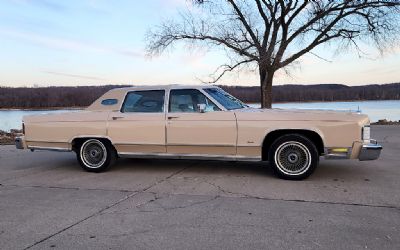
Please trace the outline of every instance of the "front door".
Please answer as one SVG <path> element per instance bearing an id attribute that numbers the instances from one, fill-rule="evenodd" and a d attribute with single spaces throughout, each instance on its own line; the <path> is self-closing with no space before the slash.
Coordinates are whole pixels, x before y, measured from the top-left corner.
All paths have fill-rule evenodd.
<path id="1" fill-rule="evenodd" d="M 165 90 L 149 90 L 147 91 L 133 91 L 128 93 L 120 111 L 113 112 L 110 114 L 108 126 L 108 135 L 119 153 L 123 154 L 160 153 L 166 153 L 165 140 L 166 140 L 165 129 L 165 114 L 164 110 Z"/>
<path id="2" fill-rule="evenodd" d="M 236 155 L 236 146 L 237 132 L 235 114 L 232 112 L 222 110 L 210 100 L 198 89 L 177 89 L 175 90 L 170 90 L 167 118 L 167 153 L 172 154 L 222 156 Z M 205 108 L 204 112 L 200 113 L 199 108 L 199 104 L 204 104 Z"/>

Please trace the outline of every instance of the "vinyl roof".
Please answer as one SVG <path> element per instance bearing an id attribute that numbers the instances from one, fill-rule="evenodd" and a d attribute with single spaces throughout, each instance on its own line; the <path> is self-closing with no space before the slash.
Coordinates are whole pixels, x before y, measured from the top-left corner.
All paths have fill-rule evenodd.
<path id="1" fill-rule="evenodd" d="M 193 89 L 204 88 L 212 88 L 217 87 L 217 86 L 205 84 L 196 85 L 180 84 L 171 84 L 167 85 L 147 85 L 127 87 L 117 88 L 115 89 L 128 91 L 131 90 L 152 90 L 161 89 L 159 90 L 166 89 L 164 90 L 171 89 L 180 89 L 185 88 L 185 89 L 189 88 Z"/>

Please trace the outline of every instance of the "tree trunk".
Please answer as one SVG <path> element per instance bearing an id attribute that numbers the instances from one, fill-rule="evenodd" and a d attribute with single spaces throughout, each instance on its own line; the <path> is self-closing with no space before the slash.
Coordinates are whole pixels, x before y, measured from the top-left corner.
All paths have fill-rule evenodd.
<path id="1" fill-rule="evenodd" d="M 272 106 L 272 87 L 274 71 L 272 70 L 268 70 L 264 67 L 260 66 L 259 68 L 260 76 L 260 82 L 261 102 L 261 108 L 266 108 L 270 109 Z"/>

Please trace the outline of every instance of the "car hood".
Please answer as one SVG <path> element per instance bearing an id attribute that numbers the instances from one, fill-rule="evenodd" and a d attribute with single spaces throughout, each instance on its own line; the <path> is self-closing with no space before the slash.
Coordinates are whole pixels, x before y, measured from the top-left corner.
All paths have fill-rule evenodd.
<path id="1" fill-rule="evenodd" d="M 338 111 L 326 110 L 319 110 L 297 109 L 267 109 L 245 108 L 246 109 L 235 110 L 236 115 L 238 120 L 248 120 L 271 121 L 316 121 L 349 122 L 353 121 L 362 124 L 369 124 L 369 119 L 367 115 L 353 112 Z"/>

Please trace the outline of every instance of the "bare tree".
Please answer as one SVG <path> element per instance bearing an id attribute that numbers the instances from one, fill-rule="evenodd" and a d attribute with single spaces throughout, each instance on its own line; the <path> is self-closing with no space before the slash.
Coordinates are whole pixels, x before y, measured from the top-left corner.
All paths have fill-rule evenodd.
<path id="1" fill-rule="evenodd" d="M 202 45 L 209 47 L 222 47 L 230 58 L 230 63 L 221 66 L 214 76 L 213 82 L 218 81 L 225 73 L 240 69 L 246 65 L 255 66 L 259 73 L 261 92 L 261 103 L 263 108 L 270 108 L 272 101 L 272 85 L 275 72 L 290 65 L 304 55 L 311 52 L 321 44 L 329 43 L 340 48 L 351 46 L 359 51 L 359 45 L 362 41 L 374 44 L 382 50 L 394 43 L 398 31 L 400 8 L 399 0 L 293 0 L 193 0 L 185 12 L 181 13 L 177 20 L 166 21 L 154 29 L 149 31 L 147 37 L 147 50 L 150 55 L 158 55 L 179 41 L 185 41 L 189 44 Z"/>

